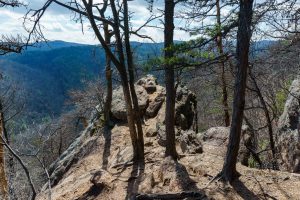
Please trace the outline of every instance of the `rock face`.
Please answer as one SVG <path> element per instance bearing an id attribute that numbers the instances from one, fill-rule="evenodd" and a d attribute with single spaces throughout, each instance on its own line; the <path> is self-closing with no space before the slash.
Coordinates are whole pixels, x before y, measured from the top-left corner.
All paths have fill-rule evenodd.
<path id="1" fill-rule="evenodd" d="M 280 154 L 280 158 L 281 169 L 296 173 L 300 173 L 300 137 L 299 130 L 300 104 L 300 78 L 293 81 L 291 86 L 289 90 L 290 92 L 287 99 L 284 109 L 284 111 L 279 120 L 278 126 L 279 130 L 278 133 L 278 145 Z"/>
<path id="2" fill-rule="evenodd" d="M 91 121 L 88 126 L 82 133 L 69 147 L 66 151 L 62 153 L 60 157 L 54 162 L 53 162 L 48 171 L 50 175 L 50 178 L 51 186 L 55 186 L 62 178 L 65 173 L 69 170 L 71 166 L 78 162 L 81 158 L 90 153 L 90 151 L 94 148 L 95 142 L 98 138 L 97 134 L 103 130 L 97 130 L 98 125 L 97 124 L 97 120 L 93 119 Z"/>
<path id="3" fill-rule="evenodd" d="M 196 95 L 189 90 L 188 90 L 186 86 L 180 85 L 177 87 L 176 96 L 176 103 L 175 107 L 176 111 L 176 125 L 180 127 L 183 130 L 187 130 L 191 128 L 192 126 L 192 129 L 196 130 L 197 110 L 196 111 L 197 106 Z"/>
<path id="4" fill-rule="evenodd" d="M 285 104 L 284 111 L 279 120 L 278 128 L 282 130 L 280 131 L 289 130 L 294 130 L 298 129 L 299 124 L 300 108 L 300 100 L 299 102 L 300 94 L 300 79 L 297 79 L 293 81 L 291 86 L 289 90 L 290 92 L 290 94 L 289 94 Z"/>
<path id="5" fill-rule="evenodd" d="M 176 140 L 181 149 L 182 153 L 187 153 L 191 154 L 198 153 L 202 153 L 202 146 L 200 141 L 197 137 L 197 112 L 196 107 L 197 109 L 197 103 L 195 94 L 182 85 L 178 85 L 176 92 L 175 115 L 175 128 Z M 159 145 L 166 146 L 165 123 L 165 104 L 164 102 L 157 115 L 158 141 Z"/>
<path id="6" fill-rule="evenodd" d="M 145 77 L 140 79 L 140 80 L 137 81 L 137 85 L 143 86 L 147 91 L 148 93 L 152 93 L 156 91 L 157 87 L 157 82 L 156 78 L 152 75 L 146 75 Z"/>
<path id="7" fill-rule="evenodd" d="M 139 107 L 145 120 L 145 137 L 157 137 L 159 145 L 166 146 L 165 125 L 165 108 L 166 104 L 165 100 L 166 94 L 165 88 L 159 85 L 155 77 L 151 75 L 147 75 L 136 82 L 135 87 L 139 102 Z M 176 133 L 176 139 L 179 146 L 180 146 L 183 153 L 201 153 L 202 149 L 200 141 L 196 138 L 197 126 L 197 103 L 195 94 L 182 85 L 178 85 L 176 92 L 175 117 Z M 123 92 L 121 87 L 113 91 L 112 114 L 116 119 L 126 121 L 126 106 L 124 101 Z"/>
<path id="8" fill-rule="evenodd" d="M 199 139 L 201 140 L 203 147 L 203 151 L 213 153 L 219 156 L 225 157 L 226 155 L 227 147 L 229 140 L 230 127 L 214 127 L 212 128 L 211 128 L 199 135 Z M 250 157 L 250 153 L 248 149 L 248 148 L 255 149 L 255 144 L 253 135 L 248 131 L 248 127 L 243 125 L 242 130 L 242 138 L 240 144 L 239 156 L 238 159 L 243 165 L 248 166 L 248 161 Z"/>
<path id="9" fill-rule="evenodd" d="M 116 119 L 126 121 L 127 119 L 126 110 L 126 106 L 123 93 L 122 87 L 118 87 L 117 89 L 113 91 L 113 97 L 111 110 L 112 114 Z M 136 95 L 137 93 L 138 98 L 139 108 L 142 113 L 144 113 L 146 108 L 147 108 L 149 99 L 148 94 L 144 87 L 143 87 L 139 85 L 135 85 Z"/>

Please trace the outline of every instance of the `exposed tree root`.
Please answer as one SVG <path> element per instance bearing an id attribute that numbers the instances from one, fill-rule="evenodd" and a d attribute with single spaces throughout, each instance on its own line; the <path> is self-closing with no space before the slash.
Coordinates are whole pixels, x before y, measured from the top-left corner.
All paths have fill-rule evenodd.
<path id="1" fill-rule="evenodd" d="M 132 198 L 132 200 L 158 200 L 156 199 L 163 200 L 179 200 L 187 198 L 192 198 L 196 200 L 200 200 L 208 198 L 207 197 L 204 193 L 198 192 L 181 192 L 179 193 L 159 194 L 139 194 Z"/>

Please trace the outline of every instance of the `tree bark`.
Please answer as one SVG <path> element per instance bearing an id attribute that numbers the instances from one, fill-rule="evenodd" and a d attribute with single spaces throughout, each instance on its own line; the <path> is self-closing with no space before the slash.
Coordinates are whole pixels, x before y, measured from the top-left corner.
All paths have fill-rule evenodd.
<path id="1" fill-rule="evenodd" d="M 109 126 L 110 121 L 110 117 L 112 98 L 112 78 L 111 61 L 110 57 L 107 53 L 106 55 L 106 65 L 105 69 L 106 79 L 106 96 L 104 108 L 104 118 L 105 124 Z M 106 45 L 110 45 L 110 34 L 108 28 L 108 24 L 105 24 L 104 26 L 105 42 L 108 44 Z"/>
<path id="2" fill-rule="evenodd" d="M 178 156 L 176 151 L 175 140 L 175 100 L 176 92 L 174 86 L 175 86 L 174 81 L 174 66 L 169 62 L 172 58 L 174 54 L 172 49 L 173 45 L 174 27 L 174 14 L 175 4 L 174 0 L 165 0 L 165 13 L 164 42 L 164 46 L 165 68 L 165 73 L 166 95 L 166 112 L 165 116 L 166 136 L 167 143 L 166 144 L 166 150 L 165 155 L 171 157 L 176 160 Z"/>
<path id="3" fill-rule="evenodd" d="M 129 83 L 134 110 L 133 116 L 134 114 L 135 121 L 137 128 L 137 134 L 138 146 L 137 146 L 139 153 L 139 157 L 138 159 L 143 161 L 144 159 L 144 143 L 142 125 L 141 114 L 139 109 L 138 100 L 135 90 L 134 83 L 134 66 L 130 42 L 129 26 L 128 15 L 128 4 L 127 0 L 123 0 L 124 8 L 124 27 L 125 43 L 127 59 L 127 64 L 129 76 Z"/>
<path id="4" fill-rule="evenodd" d="M 220 63 L 221 70 L 221 74 L 220 78 L 222 91 L 222 103 L 223 107 L 224 117 L 225 126 L 228 127 L 230 126 L 230 118 L 228 102 L 228 95 L 226 79 L 225 65 L 225 61 L 222 57 Z M 217 18 L 218 34 L 216 38 L 216 41 L 218 49 L 219 54 L 222 55 L 224 54 L 222 37 L 221 26 L 222 26 L 221 21 L 221 15 L 220 0 L 216 0 Z"/>
<path id="5" fill-rule="evenodd" d="M 9 152 L 8 157 L 8 180 L 9 198 L 11 200 L 15 200 L 17 199 L 15 190 L 14 186 L 15 176 L 15 167 L 14 158 L 11 152 L 10 154 Z M 10 141 L 10 136 L 7 131 L 6 126 L 6 124 L 4 123 L 3 125 L 4 135 L 8 145 L 10 145 L 11 139 Z M 3 115 L 3 121 L 5 122 L 5 121 L 4 112 Z"/>
<path id="6" fill-rule="evenodd" d="M 245 102 L 245 96 L 247 77 L 247 72 L 249 64 L 249 50 L 251 34 L 251 25 L 253 9 L 253 0 L 240 0 L 239 24 L 238 28 L 236 53 L 237 59 L 237 71 L 235 81 L 235 85 L 233 106 L 233 110 L 229 141 L 227 152 L 223 168 L 220 174 L 221 178 L 225 181 L 229 181 L 231 183 L 238 175 L 236 168 L 239 146 L 241 135 L 241 128 L 242 126 Z"/>
<path id="7" fill-rule="evenodd" d="M 8 199 L 8 184 L 6 175 L 5 170 L 5 160 L 4 143 L 3 145 L 1 139 L 0 141 L 0 199 L 4 199 L 4 200 Z M 5 130 L 4 123 L 3 106 L 1 100 L 0 101 L 0 134 L 2 138 L 5 138 Z"/>
<path id="8" fill-rule="evenodd" d="M 110 126 L 110 117 L 112 98 L 113 93 L 112 90 L 112 75 L 111 62 L 111 58 L 109 54 L 107 52 L 106 54 L 106 64 L 105 68 L 106 82 L 106 95 L 104 109 L 104 122 L 106 126 Z M 111 38 L 113 34 L 109 31 L 109 27 L 108 23 L 103 22 L 104 39 L 107 46 L 110 46 L 111 42 Z M 102 3 L 104 3 L 103 7 L 100 11 L 100 14 L 102 18 L 105 18 L 105 12 L 107 8 L 108 2 L 108 0 L 106 0 Z"/>
<path id="9" fill-rule="evenodd" d="M 119 60 L 122 65 L 122 68 L 125 70 L 122 72 L 120 72 L 121 80 L 122 78 L 123 90 L 127 108 L 127 114 L 128 124 L 130 131 L 131 135 L 133 138 L 134 158 L 134 160 L 139 160 L 143 159 L 144 155 L 140 155 L 144 153 L 143 152 L 140 148 L 141 148 L 140 141 L 137 134 L 136 125 L 136 118 L 134 110 L 132 106 L 132 102 L 134 101 L 134 97 L 132 95 L 133 92 L 135 92 L 135 89 L 130 86 L 130 81 L 128 81 L 128 79 L 126 69 L 125 58 L 123 50 L 123 45 L 121 37 L 119 22 L 119 17 L 120 17 L 116 8 L 114 0 L 110 0 L 112 11 L 114 18 L 114 30 L 116 39 L 117 49 L 119 57 Z"/>
<path id="10" fill-rule="evenodd" d="M 97 38 L 101 44 L 107 54 L 109 55 L 111 60 L 116 67 L 119 73 L 121 80 L 122 87 L 123 89 L 124 97 L 126 104 L 127 118 L 131 139 L 132 144 L 133 148 L 134 160 L 138 160 L 142 156 L 139 153 L 138 144 L 138 140 L 135 123 L 131 97 L 130 90 L 128 83 L 129 83 L 127 75 L 126 68 L 125 59 L 123 49 L 123 45 L 121 37 L 119 19 L 119 14 L 116 8 L 114 0 L 110 0 L 110 5 L 112 10 L 114 23 L 113 24 L 113 28 L 116 41 L 116 47 L 118 58 L 116 58 L 109 46 L 106 43 L 99 30 L 94 18 L 92 6 L 92 1 L 87 2 L 86 0 L 83 0 L 83 3 L 86 9 L 89 20 Z"/>

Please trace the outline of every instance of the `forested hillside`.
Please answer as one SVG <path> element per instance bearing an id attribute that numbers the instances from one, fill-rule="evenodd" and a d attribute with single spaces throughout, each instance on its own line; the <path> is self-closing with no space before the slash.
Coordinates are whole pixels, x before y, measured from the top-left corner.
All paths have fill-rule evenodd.
<path id="1" fill-rule="evenodd" d="M 56 118 L 65 111 L 69 111 L 70 107 L 64 106 L 68 98 L 68 91 L 82 89 L 87 81 L 95 81 L 99 79 L 103 82 L 105 78 L 105 53 L 102 48 L 92 45 L 85 45 L 60 41 L 52 41 L 46 43 L 36 44 L 34 47 L 30 47 L 21 54 L 13 54 L 0 57 L 0 69 L 7 80 L 6 84 L 16 84 L 20 93 L 26 96 L 22 99 L 26 102 L 25 111 L 25 117 L 29 122 L 54 115 Z M 136 58 L 142 63 L 156 54 L 160 54 L 161 44 L 141 43 L 136 42 L 131 45 L 133 45 Z"/>

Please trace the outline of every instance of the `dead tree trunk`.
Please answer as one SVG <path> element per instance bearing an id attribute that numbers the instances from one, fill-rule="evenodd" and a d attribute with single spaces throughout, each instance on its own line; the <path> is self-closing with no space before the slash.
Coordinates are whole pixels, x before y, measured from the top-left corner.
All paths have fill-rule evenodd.
<path id="1" fill-rule="evenodd" d="M 228 102 L 228 95 L 226 79 L 225 65 L 225 61 L 222 57 L 220 63 L 221 71 L 220 69 L 221 74 L 220 77 L 222 92 L 222 102 L 224 115 L 224 119 L 225 125 L 226 127 L 230 126 L 230 118 Z M 222 55 L 224 54 L 222 37 L 221 26 L 222 26 L 221 21 L 221 15 L 220 0 L 216 0 L 217 21 L 218 30 L 218 34 L 216 38 L 216 41 L 219 54 Z"/>
<path id="2" fill-rule="evenodd" d="M 175 86 L 174 81 L 174 66 L 168 62 L 174 55 L 172 48 L 173 48 L 174 24 L 174 14 L 175 4 L 174 0 L 165 0 L 165 7 L 164 42 L 164 46 L 165 68 L 165 73 L 166 95 L 166 112 L 165 116 L 166 134 L 166 141 L 167 139 L 166 148 L 166 153 L 165 151 L 166 156 L 170 156 L 174 159 L 177 159 L 177 155 L 175 143 L 175 100 L 176 92 L 174 86 Z"/>
<path id="3" fill-rule="evenodd" d="M 223 168 L 220 174 L 221 178 L 225 181 L 232 182 L 238 175 L 236 168 L 239 146 L 241 135 L 241 128 L 242 126 L 245 102 L 245 96 L 247 77 L 247 72 L 249 64 L 249 50 L 251 34 L 251 25 L 253 9 L 253 0 L 241 0 L 240 2 L 239 23 L 237 37 L 236 58 L 237 56 L 237 71 L 235 81 L 235 85 L 233 107 L 232 119 L 229 140 L 226 157 L 224 163 Z"/>

